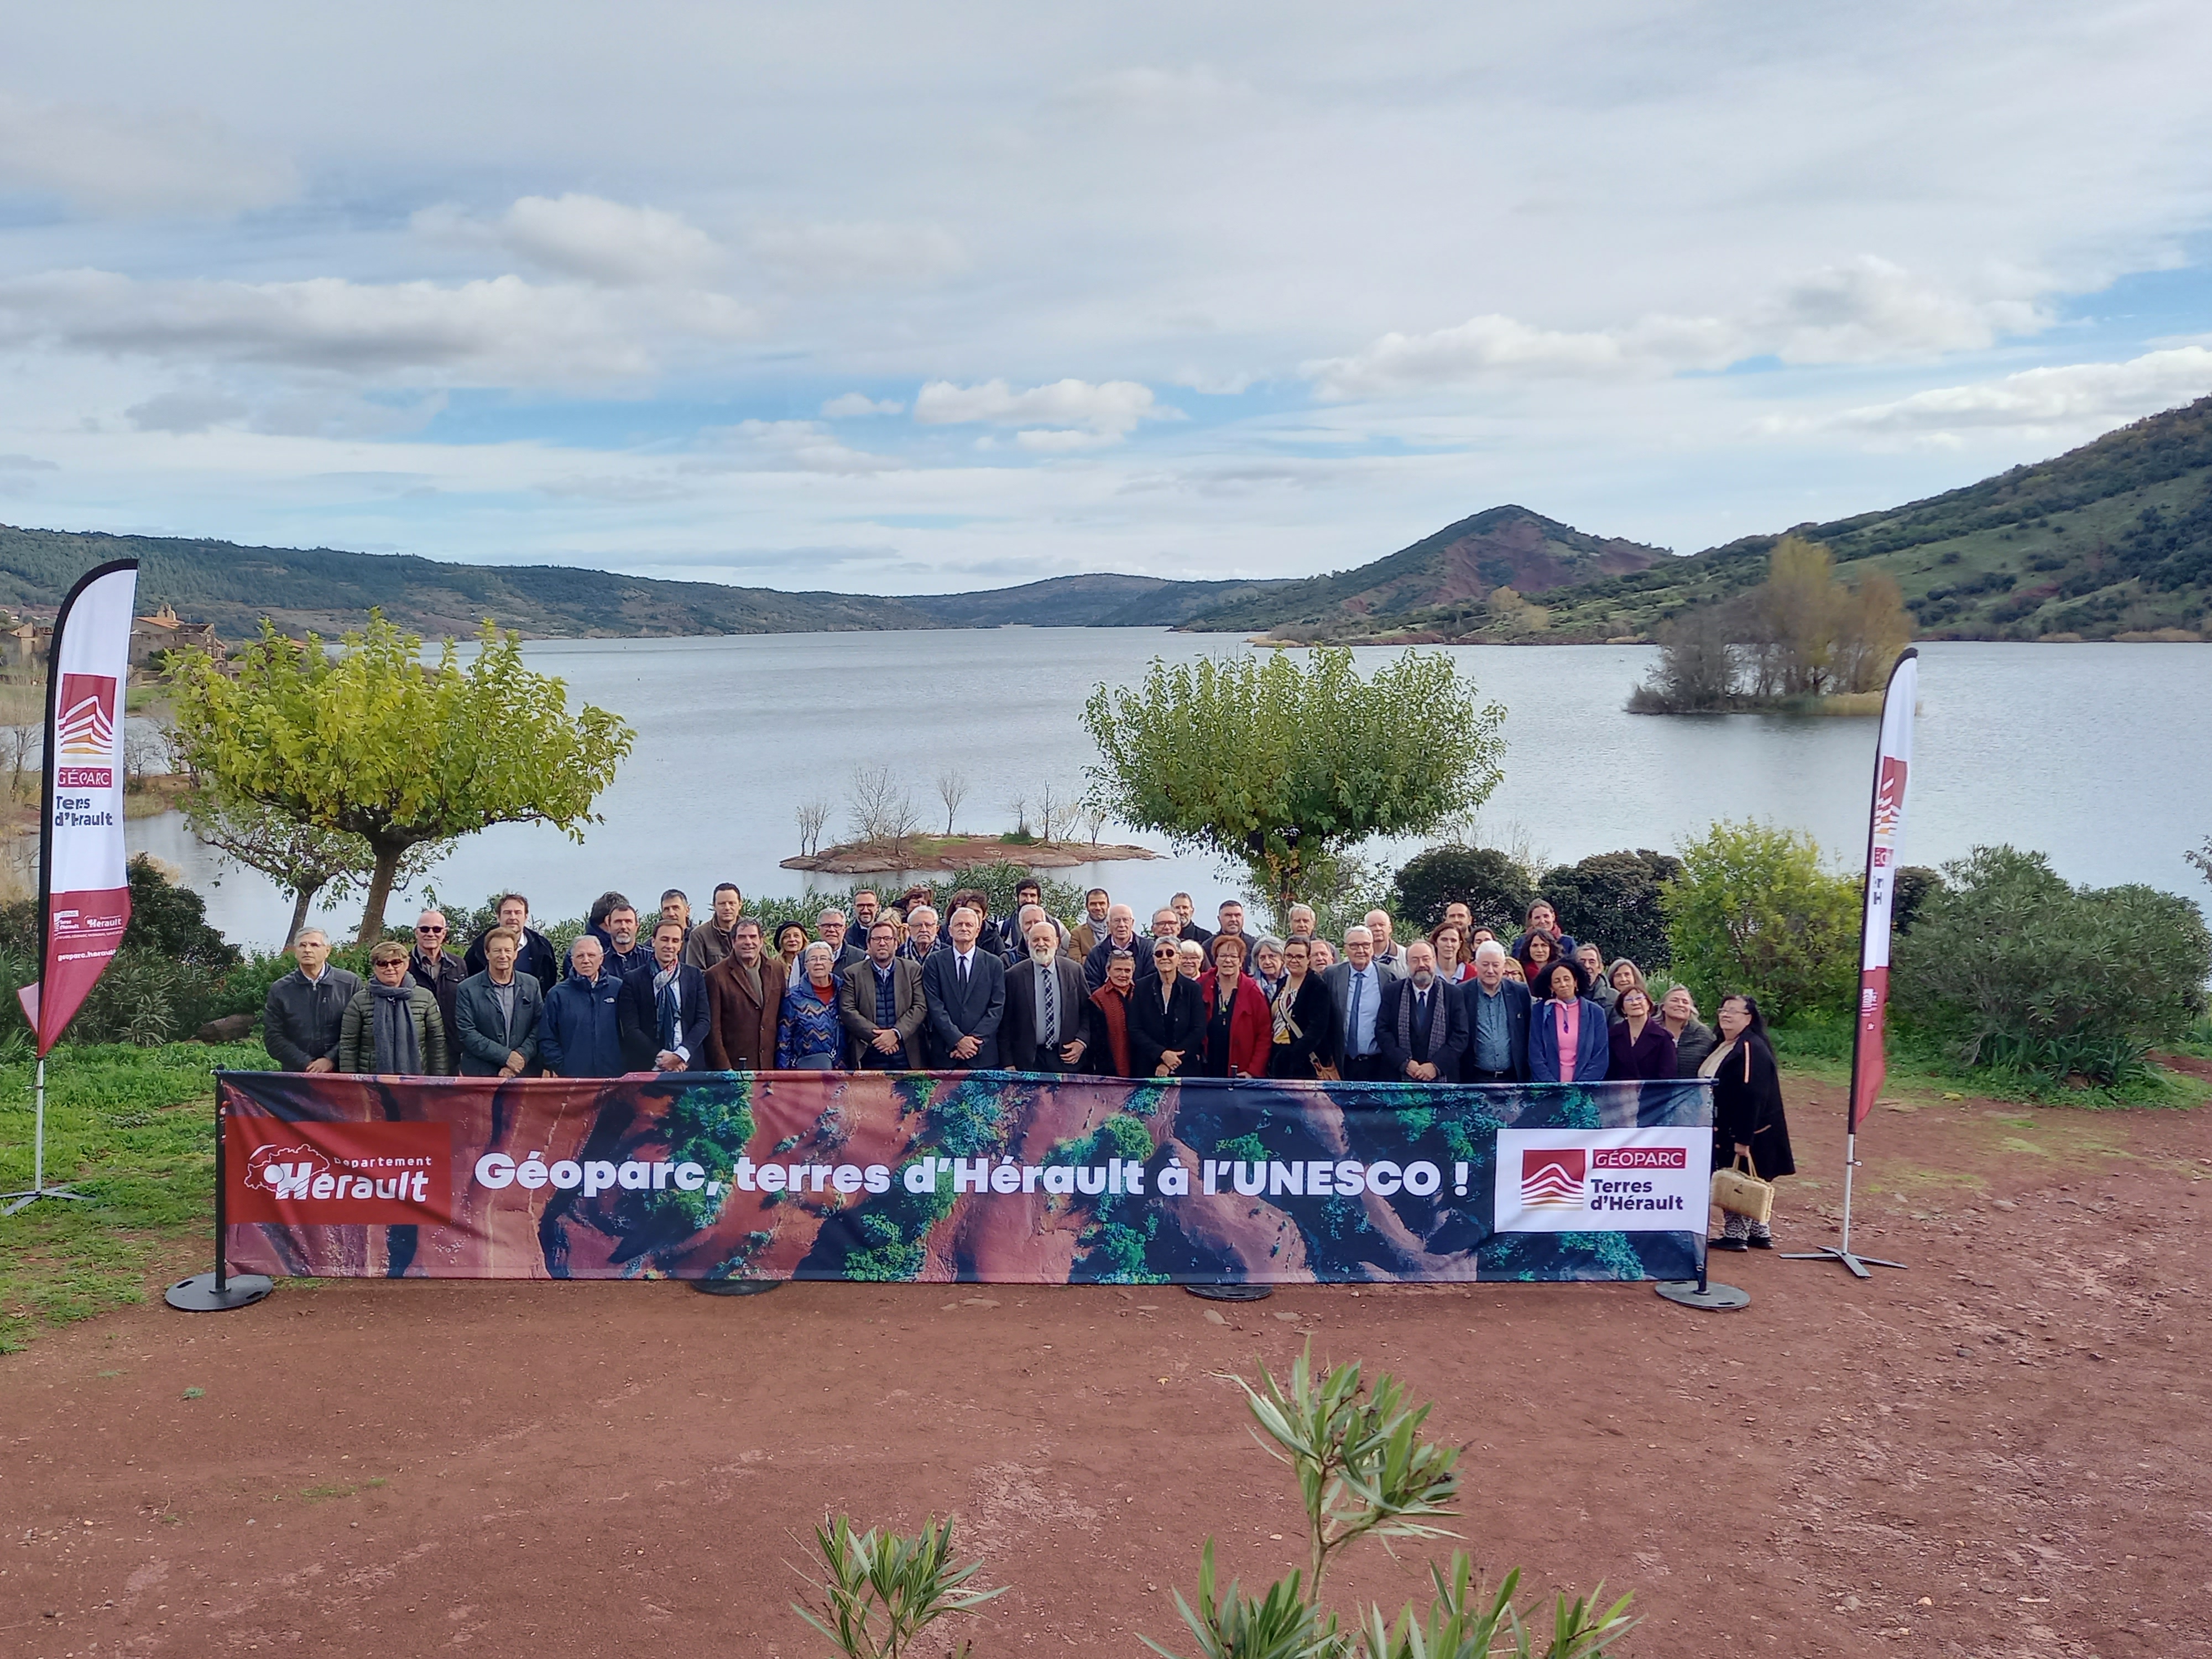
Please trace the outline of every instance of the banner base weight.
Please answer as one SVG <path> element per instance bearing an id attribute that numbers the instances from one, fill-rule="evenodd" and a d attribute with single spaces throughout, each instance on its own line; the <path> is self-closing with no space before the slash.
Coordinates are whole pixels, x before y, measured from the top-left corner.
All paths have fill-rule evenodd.
<path id="1" fill-rule="evenodd" d="M 13 1216 L 40 1199 L 51 1199 L 79 1201 L 93 1201 L 93 1195 L 80 1194 L 66 1188 L 49 1188 L 44 1187 L 0 1195 L 0 1203 L 4 1203 L 5 1208 L 0 1208 L 0 1216 Z"/>
<path id="2" fill-rule="evenodd" d="M 193 1276 L 169 1285 L 164 1299 L 171 1308 L 187 1312 L 228 1311 L 250 1305 L 269 1297 L 274 1287 L 270 1277 L 257 1273 L 228 1274 L 226 1282 L 218 1289 L 216 1274 L 210 1273 Z"/>
<path id="3" fill-rule="evenodd" d="M 726 1278 L 690 1280 L 690 1287 L 698 1293 L 720 1297 L 742 1297 L 764 1294 L 781 1288 L 785 1281 L 775 1279 L 743 1279 Z"/>
<path id="4" fill-rule="evenodd" d="M 1273 1293 L 1272 1286 L 1255 1284 L 1218 1284 L 1194 1283 L 1182 1286 L 1187 1292 L 1202 1299 L 1231 1303 L 1246 1303 L 1265 1299 Z"/>
<path id="5" fill-rule="evenodd" d="M 1704 1280 L 1661 1281 L 1655 1287 L 1657 1296 L 1678 1304 L 1705 1310 L 1734 1310 L 1747 1306 L 1751 1299 L 1747 1291 L 1735 1286 Z"/>
<path id="6" fill-rule="evenodd" d="M 1832 1247 L 1825 1247 L 1811 1252 L 1782 1254 L 1781 1260 L 1833 1261 L 1847 1267 L 1859 1279 L 1869 1279 L 1873 1276 L 1866 1270 L 1870 1265 L 1904 1270 L 1906 1265 L 1885 1259 L 1861 1256 L 1847 1249 Z"/>

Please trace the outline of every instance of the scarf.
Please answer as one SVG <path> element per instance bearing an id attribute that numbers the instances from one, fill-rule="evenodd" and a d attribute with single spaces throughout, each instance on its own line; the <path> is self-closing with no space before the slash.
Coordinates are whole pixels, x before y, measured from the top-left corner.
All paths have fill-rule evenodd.
<path id="1" fill-rule="evenodd" d="M 374 1064 L 379 1075 L 421 1075 L 423 1070 L 421 1048 L 411 1007 L 412 997 L 416 988 L 409 983 L 392 988 L 375 981 L 368 987 L 373 996 L 374 1036 Z"/>
<path id="2" fill-rule="evenodd" d="M 1716 1078 L 1721 1066 L 1742 1043 L 1742 1037 L 1717 1044 L 1699 1065 L 1698 1074 L 1702 1078 Z M 1750 1066 L 1747 1048 L 1745 1051 L 1745 1082 L 1749 1082 Z"/>
<path id="3" fill-rule="evenodd" d="M 1279 1045 L 1285 1045 L 1302 1040 L 1304 1033 L 1292 1015 L 1295 990 L 1286 975 L 1276 990 L 1271 1001 L 1273 1021 L 1273 1042 Z"/>
<path id="4" fill-rule="evenodd" d="M 1408 977 L 1405 994 L 1401 997 L 1397 1019 L 1397 1030 L 1401 1046 L 1410 1057 L 1413 1054 L 1413 1018 L 1416 998 L 1419 994 Z M 1426 1049 L 1433 1049 L 1435 1036 L 1435 1023 L 1440 1012 L 1443 981 L 1439 979 L 1431 984 L 1427 993 L 1430 1004 Z M 1425 1062 L 1428 1054 L 1425 1051 L 1419 1058 Z"/>
<path id="5" fill-rule="evenodd" d="M 1133 1075 L 1127 1027 L 1127 1000 L 1109 984 L 1092 994 L 1090 1000 L 1103 1015 L 1116 1075 L 1125 1077 Z"/>

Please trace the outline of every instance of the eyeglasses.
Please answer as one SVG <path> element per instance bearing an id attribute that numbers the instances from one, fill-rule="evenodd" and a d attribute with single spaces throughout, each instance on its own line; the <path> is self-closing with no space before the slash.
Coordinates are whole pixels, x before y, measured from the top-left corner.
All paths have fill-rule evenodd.
<path id="1" fill-rule="evenodd" d="M 418 934 L 441 935 L 447 932 L 446 927 L 418 924 L 415 930 Z"/>
<path id="2" fill-rule="evenodd" d="M 1162 961 L 1176 959 L 1179 953 L 1174 951 L 1159 951 L 1154 952 L 1155 959 Z"/>

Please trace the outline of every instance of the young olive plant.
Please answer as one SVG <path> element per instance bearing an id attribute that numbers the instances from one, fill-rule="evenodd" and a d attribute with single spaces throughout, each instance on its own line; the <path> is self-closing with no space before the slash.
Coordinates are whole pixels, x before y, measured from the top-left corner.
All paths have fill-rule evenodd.
<path id="1" fill-rule="evenodd" d="M 902 1659 L 914 1653 L 922 1631 L 947 1614 L 970 1613 L 1004 1592 L 1005 1586 L 982 1592 L 962 1588 L 983 1566 L 981 1559 L 956 1567 L 952 1561 L 953 1519 L 928 1516 L 919 1534 L 911 1537 L 873 1529 L 856 1534 L 848 1516 L 840 1515 L 815 1528 L 815 1539 L 825 1569 L 823 1578 L 808 1578 L 823 1597 L 817 1606 L 793 1602 L 793 1609 L 848 1659 Z M 963 1641 L 949 1659 L 967 1659 L 973 1645 Z"/>
<path id="2" fill-rule="evenodd" d="M 1297 1480 L 1308 1531 L 1309 1565 L 1251 1598 L 1234 1581 L 1218 1589 L 1211 1538 L 1203 1549 L 1196 1605 L 1176 1594 L 1177 1609 L 1197 1644 L 1197 1659 L 1601 1659 L 1635 1622 L 1627 1617 L 1628 1596 L 1600 1611 L 1595 1596 L 1555 1600 L 1548 1638 L 1541 1650 L 1512 1601 L 1520 1575 L 1510 1572 L 1494 1595 L 1479 1588 L 1468 1555 L 1455 1550 L 1448 1568 L 1431 1567 L 1436 1593 L 1425 1616 L 1407 1604 L 1394 1626 L 1380 1607 L 1369 1607 L 1348 1632 L 1319 1602 L 1320 1588 L 1335 1556 L 1358 1540 L 1455 1537 L 1435 1522 L 1455 1515 L 1459 1449 L 1434 1444 L 1419 1433 L 1432 1407 L 1407 1405 L 1403 1384 L 1385 1372 L 1367 1387 L 1357 1363 L 1338 1365 L 1316 1379 L 1308 1350 L 1281 1383 L 1263 1368 L 1258 1389 L 1239 1378 L 1263 1449 L 1291 1467 Z M 1146 1644 L 1165 1659 L 1179 1657 L 1147 1637 Z"/>

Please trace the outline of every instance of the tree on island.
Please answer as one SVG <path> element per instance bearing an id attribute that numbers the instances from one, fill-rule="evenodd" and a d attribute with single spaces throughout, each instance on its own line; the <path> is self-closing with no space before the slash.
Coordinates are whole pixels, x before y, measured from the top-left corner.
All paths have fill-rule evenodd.
<path id="1" fill-rule="evenodd" d="M 234 654 L 227 669 L 203 653 L 192 653 L 177 672 L 177 732 L 184 762 L 215 787 L 305 827 L 360 836 L 374 854 L 359 938 L 366 944 L 381 937 L 386 902 L 410 851 L 505 823 L 550 823 L 580 843 L 593 802 L 629 751 L 635 734 L 617 715 L 588 704 L 571 717 L 563 682 L 526 667 L 517 635 L 483 623 L 474 658 L 464 666 L 455 641 L 447 640 L 434 665 L 422 660 L 421 636 L 404 633 L 374 610 L 365 631 L 345 634 L 335 654 L 313 633 L 303 642 L 287 638 L 264 620 L 261 639 Z"/>
<path id="2" fill-rule="evenodd" d="M 1155 658 L 1140 688 L 1096 686 L 1082 719 L 1103 759 L 1087 770 L 1092 806 L 1118 821 L 1242 865 L 1279 908 L 1328 893 L 1344 872 L 1348 854 L 1370 836 L 1419 836 L 1481 804 L 1500 780 L 1502 705 L 1479 705 L 1475 686 L 1443 655 L 1409 653 L 1363 679 L 1348 648 L 1317 648 L 1303 665 L 1285 652 L 1170 665 Z"/>

